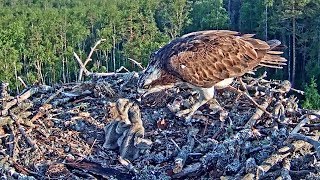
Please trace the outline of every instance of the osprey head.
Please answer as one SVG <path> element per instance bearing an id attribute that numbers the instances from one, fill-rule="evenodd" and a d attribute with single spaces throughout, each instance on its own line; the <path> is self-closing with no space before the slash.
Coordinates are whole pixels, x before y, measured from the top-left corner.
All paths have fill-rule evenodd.
<path id="1" fill-rule="evenodd" d="M 150 58 L 150 61 L 147 67 L 142 73 L 139 78 L 138 85 L 138 92 L 140 93 L 144 93 L 149 90 L 152 89 L 155 84 L 154 82 L 161 77 L 161 65 L 159 61 L 156 61 L 155 54 L 156 53 L 153 53 Z"/>
<path id="2" fill-rule="evenodd" d="M 158 52 L 156 52 L 151 55 L 150 60 L 150 61 L 147 67 L 142 73 L 139 78 L 138 85 L 138 90 L 137 88 L 138 93 L 141 93 L 145 95 L 156 92 L 173 87 L 174 83 L 177 79 L 165 70 L 161 61 L 156 57 L 157 53 Z"/>

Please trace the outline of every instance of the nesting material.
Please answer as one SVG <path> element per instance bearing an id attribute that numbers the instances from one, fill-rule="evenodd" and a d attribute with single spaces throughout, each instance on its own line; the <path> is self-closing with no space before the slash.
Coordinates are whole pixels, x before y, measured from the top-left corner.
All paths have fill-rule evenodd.
<path id="1" fill-rule="evenodd" d="M 142 99 L 136 91 L 137 73 L 114 74 L 105 78 L 95 78 L 90 82 L 63 84 L 53 86 L 36 86 L 26 89 L 18 96 L 11 96 L 5 83 L 1 90 L 0 141 L 0 178 L 5 179 L 10 177 L 17 178 L 43 179 L 47 178 L 66 179 L 102 179 L 180 179 L 241 179 L 245 178 L 262 179 L 290 178 L 295 179 L 314 179 L 320 176 L 319 149 L 319 112 L 299 108 L 298 99 L 287 82 L 266 80 L 265 76 L 256 78 L 246 77 L 235 81 L 232 87 L 217 91 L 217 101 L 223 109 L 217 108 L 216 102 L 209 102 L 201 107 L 188 123 L 182 118 L 176 117 L 174 111 L 187 108 L 199 97 L 189 89 L 176 88 L 156 94 L 151 94 Z"/>

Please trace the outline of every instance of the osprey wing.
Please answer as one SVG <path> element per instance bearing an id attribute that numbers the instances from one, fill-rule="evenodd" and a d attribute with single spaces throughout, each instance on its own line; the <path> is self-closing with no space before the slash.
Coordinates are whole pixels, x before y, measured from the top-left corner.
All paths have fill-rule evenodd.
<path id="1" fill-rule="evenodd" d="M 270 48 L 270 47 L 266 42 L 252 38 L 253 35 L 249 34 L 241 35 L 237 32 L 232 31 L 214 30 L 209 31 L 201 31 L 188 34 L 176 39 L 158 51 L 157 56 L 160 56 L 156 59 L 161 59 L 169 73 L 173 74 L 185 81 L 196 86 L 203 87 L 211 87 L 215 84 L 225 79 L 240 76 L 257 67 L 264 58 Z"/>

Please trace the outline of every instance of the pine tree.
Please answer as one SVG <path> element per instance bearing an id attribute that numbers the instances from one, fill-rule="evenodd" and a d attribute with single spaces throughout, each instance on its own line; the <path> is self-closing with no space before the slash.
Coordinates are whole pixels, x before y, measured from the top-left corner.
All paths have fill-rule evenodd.
<path id="1" fill-rule="evenodd" d="M 313 78 L 312 77 L 310 84 L 307 86 L 305 86 L 305 99 L 302 104 L 303 108 L 312 109 L 320 109 L 320 95 L 318 91 L 317 92 L 317 87 L 316 80 Z"/>

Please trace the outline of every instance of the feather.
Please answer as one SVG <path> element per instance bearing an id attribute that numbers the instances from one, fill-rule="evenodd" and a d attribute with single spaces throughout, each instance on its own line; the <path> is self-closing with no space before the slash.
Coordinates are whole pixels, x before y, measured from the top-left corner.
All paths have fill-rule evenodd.
<path id="1" fill-rule="evenodd" d="M 239 32 L 226 30 L 209 30 L 205 31 L 200 31 L 187 34 L 175 39 L 163 47 L 154 54 L 154 59 L 159 62 L 154 65 L 163 70 L 163 74 L 171 74 L 159 78 L 162 80 L 155 80 L 156 84 L 160 85 L 166 83 L 173 83 L 170 79 L 175 79 L 174 83 L 178 81 L 189 83 L 195 86 L 203 88 L 209 88 L 222 81 L 229 78 L 239 77 L 261 66 L 273 68 L 282 68 L 281 66 L 285 65 L 286 59 L 280 56 L 283 53 L 274 49 L 281 44 L 278 40 L 274 40 L 266 42 L 258 39 L 253 38 L 254 34 L 240 34 Z"/>

